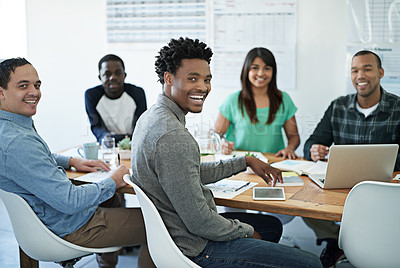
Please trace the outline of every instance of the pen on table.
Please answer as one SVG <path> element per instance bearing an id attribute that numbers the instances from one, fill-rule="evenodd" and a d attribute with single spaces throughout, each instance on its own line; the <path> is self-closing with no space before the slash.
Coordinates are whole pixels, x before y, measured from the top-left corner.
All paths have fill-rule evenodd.
<path id="1" fill-rule="evenodd" d="M 118 152 L 118 166 L 120 166 L 120 154 Z"/>
<path id="2" fill-rule="evenodd" d="M 235 192 L 240 190 L 241 189 L 251 184 L 249 183 L 251 182 L 247 182 L 247 183 L 243 185 L 236 189 L 235 188 Z"/>

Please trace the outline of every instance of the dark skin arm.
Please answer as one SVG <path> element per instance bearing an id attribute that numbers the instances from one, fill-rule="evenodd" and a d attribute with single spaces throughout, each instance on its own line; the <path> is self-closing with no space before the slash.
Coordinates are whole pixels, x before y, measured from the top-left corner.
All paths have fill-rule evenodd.
<path id="1" fill-rule="evenodd" d="M 254 157 L 250 156 L 245 157 L 246 161 L 246 165 L 250 167 L 251 167 L 255 174 L 259 176 L 269 185 L 273 187 L 275 186 L 277 181 L 282 182 L 283 182 L 282 175 L 280 170 L 272 167 L 268 164 Z M 257 239 L 261 239 L 261 237 L 259 233 L 255 231 L 254 230 L 253 237 L 251 238 Z"/>

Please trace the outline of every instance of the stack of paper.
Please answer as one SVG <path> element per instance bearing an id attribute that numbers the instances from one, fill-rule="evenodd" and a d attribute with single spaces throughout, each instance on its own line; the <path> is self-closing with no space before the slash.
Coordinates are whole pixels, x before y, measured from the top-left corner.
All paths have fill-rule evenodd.
<path id="1" fill-rule="evenodd" d="M 282 183 L 278 182 L 277 181 L 276 186 L 303 186 L 304 184 L 303 180 L 294 172 L 282 172 L 283 181 L 285 181 Z"/>

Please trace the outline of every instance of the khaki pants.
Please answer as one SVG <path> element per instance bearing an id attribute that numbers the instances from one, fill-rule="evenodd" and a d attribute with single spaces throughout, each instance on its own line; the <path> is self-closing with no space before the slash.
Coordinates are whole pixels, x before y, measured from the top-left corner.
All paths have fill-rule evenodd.
<path id="1" fill-rule="evenodd" d="M 131 246 L 142 245 L 139 254 L 138 263 L 138 267 L 155 267 L 152 261 L 147 248 L 146 235 L 143 218 L 140 208 L 127 208 L 121 207 L 121 200 L 119 196 L 115 195 L 114 197 L 104 203 L 98 208 L 93 216 L 88 222 L 75 232 L 64 237 L 63 239 L 75 244 L 83 246 L 96 248 L 114 246 Z M 97 256 L 97 261 L 100 267 L 115 267 L 118 259 L 118 252 L 104 253 Z"/>

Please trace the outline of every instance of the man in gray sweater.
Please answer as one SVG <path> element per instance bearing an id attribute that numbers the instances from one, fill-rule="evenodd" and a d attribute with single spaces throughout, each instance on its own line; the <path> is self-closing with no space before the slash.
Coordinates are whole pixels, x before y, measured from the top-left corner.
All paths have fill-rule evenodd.
<path id="1" fill-rule="evenodd" d="M 252 267 L 322 267 L 316 255 L 275 243 L 279 240 L 282 228 L 280 221 L 271 216 L 256 214 L 224 215 L 218 214 L 212 193 L 205 185 L 233 175 L 245 170 L 248 165 L 269 184 L 274 186 L 277 180 L 282 181 L 280 172 L 254 157 L 239 157 L 225 161 L 204 163 L 200 161 L 199 145 L 185 127 L 185 115 L 189 112 L 197 113 L 201 112 L 203 104 L 211 89 L 211 74 L 209 65 L 213 51 L 204 43 L 187 38 L 171 39 L 169 44 L 160 50 L 156 62 L 156 72 L 163 87 L 163 93 L 158 98 L 157 103 L 141 116 L 133 133 L 132 158 L 133 181 L 143 189 L 158 209 L 171 236 L 182 252 L 200 266 L 215 267 L 242 267 L 250 265 Z"/>

